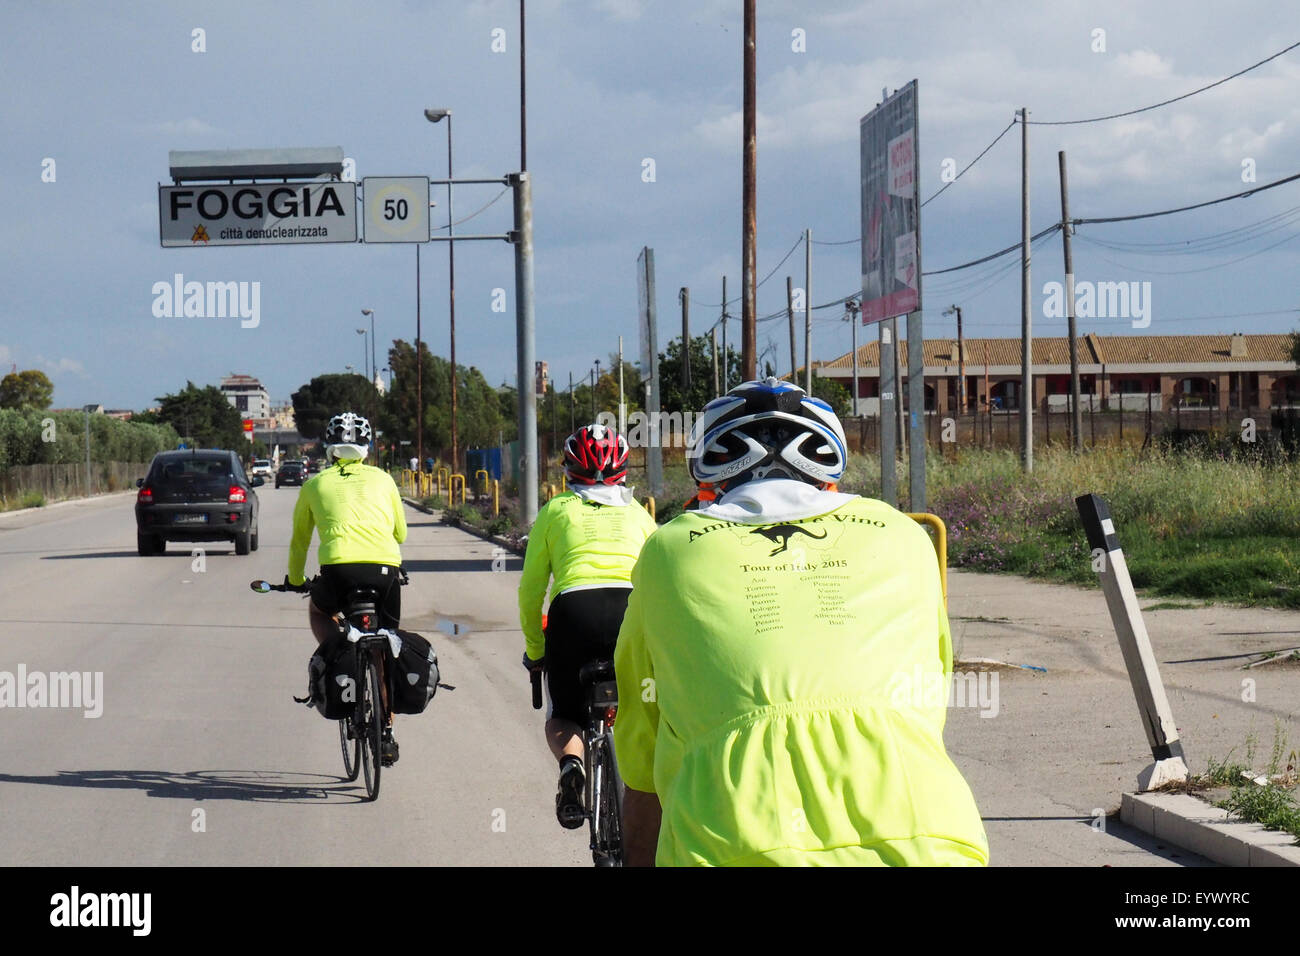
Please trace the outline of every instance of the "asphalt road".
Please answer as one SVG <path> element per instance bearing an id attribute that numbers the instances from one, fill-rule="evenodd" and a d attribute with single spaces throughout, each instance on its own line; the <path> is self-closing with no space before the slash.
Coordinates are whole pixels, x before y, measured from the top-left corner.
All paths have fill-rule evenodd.
<path id="1" fill-rule="evenodd" d="M 360 783 L 344 783 L 335 726 L 290 699 L 305 692 L 307 660 L 314 646 L 299 596 L 252 593 L 249 580 L 283 578 L 294 488 L 262 488 L 261 550 L 241 558 L 228 546 L 212 546 L 198 564 L 187 545 L 171 545 L 165 557 L 136 556 L 131 494 L 0 516 L 0 671 L 103 673 L 102 715 L 87 719 L 81 709 L 0 708 L 0 864 L 323 864 L 588 865 L 586 831 L 561 831 L 553 817 L 554 771 L 522 667 L 515 598 L 520 562 L 485 542 L 412 510 L 404 557 L 413 582 L 404 592 L 403 623 L 433 640 L 447 684 L 423 715 L 399 718 L 400 763 L 384 773 L 380 800 L 364 804 Z M 1112 814 L 1150 757 L 1101 592 L 1035 583 L 1012 577 L 954 573 L 950 580 L 950 614 L 959 655 L 1044 667 L 1047 672 L 999 668 L 995 715 L 987 704 L 950 708 L 946 736 L 950 752 L 970 783 L 986 823 L 994 866 L 1200 866 L 1206 861 L 1126 827 Z M 1242 759 L 1248 736 L 1258 737 L 1257 770 L 1267 764 L 1275 721 L 1295 739 L 1298 668 L 1240 669 L 1254 654 L 1300 645 L 1300 613 L 1210 607 L 1150 611 L 1146 620 L 1193 771 L 1204 769 L 1208 757 Z M 1242 701 L 1245 678 L 1253 679 L 1252 700 Z"/>
<path id="2" fill-rule="evenodd" d="M 383 773 L 379 801 L 365 804 L 361 782 L 345 783 L 335 725 L 290 699 L 306 692 L 306 663 L 314 647 L 302 597 L 253 593 L 247 583 L 254 578 L 283 579 L 291 513 L 298 489 L 261 487 L 261 550 L 239 558 L 228 545 L 211 545 L 198 565 L 188 545 L 170 544 L 166 556 L 142 558 L 135 553 L 133 495 L 119 495 L 0 518 L 0 672 L 102 672 L 102 715 L 88 718 L 82 709 L 0 708 L 0 865 L 208 865 L 325 864 L 590 865 L 585 831 L 563 831 L 554 819 L 554 769 L 518 658 L 521 644 L 512 610 L 517 573 L 492 573 L 490 548 L 479 562 L 466 559 L 465 544 L 478 540 L 455 531 L 451 548 L 433 536 L 429 517 L 410 511 L 411 541 L 404 549 L 413 584 L 404 591 L 404 623 L 433 640 L 447 684 L 423 715 L 397 718 L 401 760 Z M 452 637 L 436 633 L 439 594 L 474 593 L 498 616 L 478 619 L 478 629 Z"/>

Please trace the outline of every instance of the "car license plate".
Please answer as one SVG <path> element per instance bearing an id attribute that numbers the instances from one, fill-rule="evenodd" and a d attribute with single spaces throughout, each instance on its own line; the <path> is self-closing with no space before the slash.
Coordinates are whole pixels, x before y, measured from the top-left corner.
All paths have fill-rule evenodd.
<path id="1" fill-rule="evenodd" d="M 209 516 L 205 513 L 190 513 L 188 514 L 182 513 L 174 515 L 174 523 L 181 524 L 193 524 L 206 523 Z"/>

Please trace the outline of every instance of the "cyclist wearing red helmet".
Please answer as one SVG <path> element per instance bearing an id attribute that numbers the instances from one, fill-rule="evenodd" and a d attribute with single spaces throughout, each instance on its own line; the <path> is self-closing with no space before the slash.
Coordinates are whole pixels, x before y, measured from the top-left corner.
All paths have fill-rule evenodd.
<path id="1" fill-rule="evenodd" d="M 519 593 L 520 620 L 526 643 L 523 664 L 530 672 L 545 665 L 551 707 L 545 727 L 547 742 L 561 766 L 556 811 L 560 823 L 571 830 L 584 823 L 583 791 L 585 786 L 581 729 L 583 702 L 577 675 L 584 664 L 596 660 L 611 660 L 631 587 L 631 571 L 644 542 L 657 529 L 654 521 L 626 487 L 628 447 L 624 438 L 603 424 L 591 424 L 579 429 L 565 441 L 564 456 L 570 491 L 552 498 L 540 511 L 529 535 Z M 552 579 L 546 626 L 542 627 L 542 605 Z"/>

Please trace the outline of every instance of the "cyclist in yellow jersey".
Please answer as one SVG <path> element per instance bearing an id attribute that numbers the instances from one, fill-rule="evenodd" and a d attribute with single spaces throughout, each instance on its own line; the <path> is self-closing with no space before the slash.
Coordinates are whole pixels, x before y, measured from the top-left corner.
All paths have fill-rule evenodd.
<path id="1" fill-rule="evenodd" d="M 594 660 L 610 660 L 628 598 L 630 572 L 645 539 L 656 530 L 654 521 L 625 486 L 628 452 L 627 442 L 609 427 L 597 423 L 580 428 L 565 442 L 565 465 L 571 492 L 555 496 L 541 509 L 530 532 L 518 594 L 521 625 L 525 638 L 524 666 L 531 671 L 545 667 L 551 707 L 545 727 L 547 741 L 560 766 L 556 816 L 565 828 L 577 828 L 584 822 L 583 703 L 578 677 L 581 667 Z M 543 631 L 542 604 L 552 577 L 551 599 Z"/>
<path id="2" fill-rule="evenodd" d="M 920 525 L 885 503 L 836 491 L 847 458 L 843 429 L 829 406 L 790 383 L 770 379 L 745 383 L 705 407 L 693 430 L 687 461 L 703 505 L 663 525 L 641 551 L 615 655 L 620 707 L 613 734 L 625 786 L 624 831 L 628 865 L 985 865 L 989 854 L 980 815 L 966 781 L 947 756 L 942 738 L 947 695 L 899 693 L 902 683 L 929 675 L 941 682 L 951 675 L 952 651 L 934 549 Z"/>
<path id="3" fill-rule="evenodd" d="M 340 612 L 351 588 L 372 587 L 379 593 L 378 608 L 381 626 L 395 629 L 400 621 L 400 544 L 406 540 L 407 530 L 401 496 L 390 474 L 364 463 L 372 433 L 367 419 L 347 411 L 330 419 L 325 432 L 326 455 L 333 463 L 302 485 L 295 505 L 286 583 L 298 586 L 305 582 L 305 564 L 314 529 L 320 536 L 318 555 L 320 571 L 312 586 L 309 613 L 311 628 L 319 644 L 339 633 L 334 615 Z M 398 749 L 389 726 L 385 733 L 383 758 L 387 764 L 397 761 Z"/>

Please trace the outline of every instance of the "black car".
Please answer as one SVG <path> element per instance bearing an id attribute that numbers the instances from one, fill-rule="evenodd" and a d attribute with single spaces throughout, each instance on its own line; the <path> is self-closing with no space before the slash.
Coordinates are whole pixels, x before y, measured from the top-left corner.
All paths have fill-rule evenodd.
<path id="1" fill-rule="evenodd" d="M 275 476 L 275 488 L 280 488 L 282 484 L 302 485 L 307 477 L 302 463 L 297 461 L 288 461 L 280 466 Z"/>
<path id="2" fill-rule="evenodd" d="M 237 455 L 232 451 L 211 449 L 161 452 L 156 455 L 145 478 L 137 480 L 138 493 L 135 507 L 138 551 L 143 556 L 163 553 L 168 541 L 198 542 L 228 540 L 233 541 L 236 554 L 245 555 L 258 547 L 258 500 L 253 488 L 265 482 L 261 477 L 249 479 Z"/>

